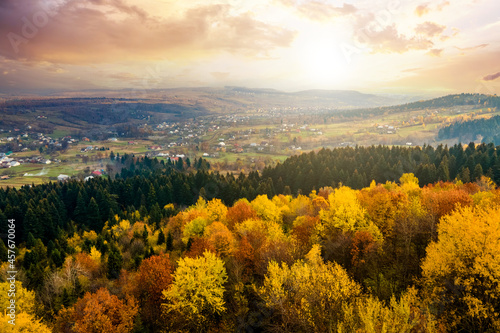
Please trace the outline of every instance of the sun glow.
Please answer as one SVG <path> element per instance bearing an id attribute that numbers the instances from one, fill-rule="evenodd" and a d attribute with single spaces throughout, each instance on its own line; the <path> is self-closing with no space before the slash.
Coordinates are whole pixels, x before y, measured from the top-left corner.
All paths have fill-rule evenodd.
<path id="1" fill-rule="evenodd" d="M 300 60 L 303 73 L 305 78 L 309 79 L 312 83 L 324 85 L 325 84 L 339 84 L 345 79 L 348 73 L 348 64 L 343 55 L 339 46 L 330 38 L 325 38 L 317 39 L 318 38 L 306 41 L 301 45 L 301 56 Z"/>

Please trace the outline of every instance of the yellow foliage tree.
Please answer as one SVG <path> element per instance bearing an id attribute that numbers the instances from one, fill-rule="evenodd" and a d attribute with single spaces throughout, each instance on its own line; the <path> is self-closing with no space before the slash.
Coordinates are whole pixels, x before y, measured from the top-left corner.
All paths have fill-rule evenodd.
<path id="1" fill-rule="evenodd" d="M 259 217 L 265 221 L 274 222 L 279 222 L 281 219 L 281 210 L 279 206 L 278 206 L 272 201 L 268 199 L 267 195 L 259 195 L 250 203 L 254 209 Z"/>
<path id="2" fill-rule="evenodd" d="M 206 208 L 208 213 L 208 217 L 210 221 L 216 221 L 223 222 L 227 213 L 228 209 L 227 208 L 222 202 L 220 199 L 213 199 L 207 203 Z"/>
<path id="3" fill-rule="evenodd" d="M 344 309 L 346 314 L 344 319 L 337 332 L 393 333 L 406 332 L 436 332 L 434 319 L 428 312 L 420 310 L 420 301 L 417 297 L 417 290 L 411 287 L 407 292 L 403 293 L 398 301 L 393 295 L 387 307 L 375 297 L 358 298 L 354 304 L 345 304 Z"/>
<path id="4" fill-rule="evenodd" d="M 15 325 L 11 324 L 7 321 L 12 320 L 7 314 L 2 314 L 0 317 L 1 322 L 0 325 L 0 333 L 34 333 L 32 332 L 41 333 L 51 333 L 50 329 L 38 319 L 32 315 L 28 313 L 21 312 L 21 313 L 16 314 L 15 321 Z"/>
<path id="5" fill-rule="evenodd" d="M 361 288 L 352 280 L 341 266 L 335 263 L 324 263 L 320 255 L 320 247 L 316 244 L 306 256 L 306 261 L 298 261 L 290 267 L 285 264 L 280 265 L 275 262 L 270 262 L 263 286 L 259 291 L 267 306 L 273 309 L 277 315 L 270 325 L 282 331 L 296 332 L 334 332 L 344 317 L 344 304 L 352 302 L 361 294 Z"/>
<path id="6" fill-rule="evenodd" d="M 438 241 L 430 244 L 427 250 L 427 255 L 422 265 L 423 284 L 430 303 L 441 310 L 440 317 L 451 330 L 478 331 L 485 331 L 489 329 L 500 332 L 500 320 L 499 316 L 500 304 L 500 208 L 477 209 L 468 207 L 458 209 L 450 214 L 443 217 L 438 226 Z"/>
<path id="7" fill-rule="evenodd" d="M 23 312 L 33 314 L 35 309 L 35 293 L 32 291 L 30 291 L 23 287 L 21 281 L 15 281 L 15 298 L 16 313 Z M 11 282 L 2 282 L 0 285 L 0 309 L 5 310 L 10 304 L 10 299 L 11 299 L 8 295 L 11 288 Z"/>
<path id="8" fill-rule="evenodd" d="M 348 187 L 342 186 L 329 195 L 328 199 L 329 203 L 329 208 L 325 210 L 321 210 L 319 214 L 322 223 L 317 224 L 316 231 L 318 236 L 322 236 L 336 230 L 340 230 L 344 232 L 366 231 L 372 234 L 373 238 L 378 241 L 382 241 L 382 234 L 375 224 L 367 218 L 366 210 L 361 206 L 357 198 L 357 191 Z"/>
<path id="9" fill-rule="evenodd" d="M 183 234 L 182 241 L 186 244 L 188 243 L 189 239 L 189 238 L 197 236 L 202 236 L 205 230 L 205 228 L 209 223 L 209 221 L 205 218 L 201 217 L 197 217 L 186 224 L 183 229 Z"/>
<path id="10" fill-rule="evenodd" d="M 169 290 L 164 290 L 163 294 L 168 302 L 162 304 L 166 312 L 172 315 L 177 315 L 178 321 L 177 321 L 169 315 L 169 319 L 173 319 L 172 324 L 182 325 L 183 324 L 188 326 L 193 325 L 199 329 L 212 315 L 222 313 L 226 310 L 223 295 L 225 290 L 224 284 L 227 280 L 227 276 L 223 261 L 210 252 L 206 251 L 202 256 L 195 258 L 184 257 L 178 261 L 178 266 L 174 273 L 174 282 Z"/>
<path id="11" fill-rule="evenodd" d="M 0 306 L 2 310 L 0 326 L 0 333 L 20 332 L 25 333 L 37 332 L 46 333 L 52 332 L 38 319 L 34 316 L 35 308 L 35 293 L 24 288 L 21 282 L 17 281 L 15 283 L 15 297 L 10 298 L 9 293 L 11 286 L 10 282 L 4 282 L 0 283 Z M 8 308 L 11 304 L 11 299 L 15 299 L 15 313 L 11 314 Z"/>
<path id="12" fill-rule="evenodd" d="M 99 264 L 101 261 L 101 252 L 98 250 L 97 250 L 95 246 L 92 246 L 91 249 L 90 253 L 90 257 L 91 257 L 93 261 Z"/>

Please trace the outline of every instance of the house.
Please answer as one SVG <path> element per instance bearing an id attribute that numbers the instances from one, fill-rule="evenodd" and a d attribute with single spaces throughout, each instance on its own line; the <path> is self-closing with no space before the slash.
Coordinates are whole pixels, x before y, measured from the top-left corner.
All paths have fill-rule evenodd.
<path id="1" fill-rule="evenodd" d="M 8 180 L 10 177 L 8 175 L 4 175 L 0 177 L 0 180 Z"/>
<path id="2" fill-rule="evenodd" d="M 92 175 L 97 176 L 101 176 L 102 174 L 100 171 L 96 170 L 92 172 Z"/>
<path id="3" fill-rule="evenodd" d="M 10 163 L 11 167 L 19 166 L 21 164 L 17 161 L 11 161 Z"/>
<path id="4" fill-rule="evenodd" d="M 61 174 L 57 176 L 57 180 L 60 181 L 65 181 L 69 180 L 70 177 L 67 175 Z"/>
<path id="5" fill-rule="evenodd" d="M 88 176 L 84 178 L 84 181 L 87 181 L 94 178 L 93 176 Z"/>

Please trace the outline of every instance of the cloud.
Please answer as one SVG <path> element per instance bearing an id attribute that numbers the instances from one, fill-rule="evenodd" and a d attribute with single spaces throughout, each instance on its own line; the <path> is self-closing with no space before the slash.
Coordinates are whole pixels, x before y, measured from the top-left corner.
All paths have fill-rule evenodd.
<path id="1" fill-rule="evenodd" d="M 450 3 L 449 1 L 445 1 L 437 5 L 436 9 L 439 11 L 440 11 L 445 7 L 451 4 Z"/>
<path id="2" fill-rule="evenodd" d="M 500 72 L 498 72 L 494 74 L 487 75 L 484 77 L 483 78 L 484 81 L 490 81 L 495 80 L 500 77 Z"/>
<path id="3" fill-rule="evenodd" d="M 428 49 L 432 47 L 433 43 L 430 39 L 418 37 L 408 37 L 398 32 L 395 24 L 382 27 L 375 21 L 373 13 L 366 16 L 358 18 L 358 20 L 354 27 L 355 37 L 359 42 L 370 47 L 373 53 L 403 53 L 412 50 L 417 50 Z"/>
<path id="4" fill-rule="evenodd" d="M 417 6 L 415 9 L 414 13 L 419 17 L 421 17 L 427 14 L 433 10 L 430 5 L 430 3 L 424 3 L 422 4 Z M 451 4 L 450 3 L 449 1 L 444 1 L 436 5 L 434 9 L 437 11 L 441 11 L 445 7 Z"/>
<path id="5" fill-rule="evenodd" d="M 443 50 L 444 49 L 433 49 L 429 50 L 426 54 L 431 55 L 429 56 L 440 57 Z"/>
<path id="6" fill-rule="evenodd" d="M 106 76 L 109 77 L 109 78 L 121 81 L 137 81 L 139 78 L 135 75 L 131 73 L 125 72 L 120 72 L 118 73 L 114 73 Z"/>
<path id="7" fill-rule="evenodd" d="M 295 0 L 279 0 L 280 3 L 286 6 L 294 9 L 303 16 L 311 20 L 316 21 L 325 21 L 334 17 L 352 14 L 356 12 L 357 8 L 353 5 L 345 3 L 340 7 L 335 6 L 327 3 L 315 0 L 308 1 L 299 3 Z"/>
<path id="8" fill-rule="evenodd" d="M 500 55 L 500 49 L 495 50 L 487 50 L 480 52 L 469 53 L 464 56 L 458 55 L 451 55 L 445 59 L 438 59 L 421 70 L 415 72 L 416 75 L 409 76 L 387 83 L 391 86 L 396 87 L 412 87 L 414 90 L 419 89 L 430 91 L 437 91 L 450 93 L 461 92 L 472 92 L 494 94 L 492 93 L 500 94 L 500 86 L 495 83 L 500 81 L 488 81 L 484 79 L 484 73 L 493 68 L 497 68 Z M 495 76 L 494 73 L 491 78 Z"/>
<path id="9" fill-rule="evenodd" d="M 424 4 L 420 5 L 416 7 L 415 12 L 416 15 L 420 17 L 426 14 L 430 11 L 428 2 Z"/>
<path id="10" fill-rule="evenodd" d="M 461 51 L 470 51 L 483 48 L 487 47 L 490 44 L 481 44 L 479 45 L 478 45 L 470 47 L 463 48 L 457 47 L 456 48 Z"/>
<path id="11" fill-rule="evenodd" d="M 440 34 L 445 30 L 446 26 L 441 25 L 431 22 L 427 21 L 421 24 L 420 24 L 415 28 L 415 32 L 419 34 L 422 34 L 428 37 L 433 37 Z"/>
<path id="12" fill-rule="evenodd" d="M 223 52 L 242 54 L 249 57 L 261 56 L 276 48 L 289 46 L 297 34 L 293 31 L 259 21 L 250 12 L 234 14 L 230 5 L 213 4 L 188 9 L 180 13 L 174 12 L 168 17 L 161 18 L 152 16 L 136 6 L 131 6 L 120 0 L 66 0 L 50 11 L 43 8 L 48 1 L 40 0 L 20 0 L 15 2 L 0 2 L 0 55 L 11 59 L 76 64 L 137 60 L 154 60 L 165 59 L 172 60 L 200 58 Z"/>

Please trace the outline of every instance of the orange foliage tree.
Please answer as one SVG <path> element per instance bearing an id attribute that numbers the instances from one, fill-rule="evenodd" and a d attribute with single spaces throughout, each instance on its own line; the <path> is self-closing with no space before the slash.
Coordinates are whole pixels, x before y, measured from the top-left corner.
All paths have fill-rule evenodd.
<path id="1" fill-rule="evenodd" d="M 257 215 L 254 209 L 246 199 L 241 199 L 234 204 L 233 207 L 229 208 L 226 214 L 226 221 L 229 228 L 233 229 L 234 225 L 242 222 L 248 219 L 256 219 Z"/>
<path id="2" fill-rule="evenodd" d="M 120 300 L 117 296 L 111 295 L 107 289 L 101 288 L 95 294 L 88 293 L 71 308 L 62 310 L 56 320 L 54 332 L 89 333 L 99 333 L 103 332 L 112 333 L 127 333 L 133 330 L 135 316 L 138 314 L 138 307 L 134 298 L 129 296 L 124 300 Z"/>
<path id="3" fill-rule="evenodd" d="M 161 316 L 161 304 L 163 300 L 163 296 L 162 291 L 169 288 L 173 279 L 172 274 L 172 268 L 168 254 L 158 254 L 144 260 L 141 264 L 135 277 L 135 293 L 139 300 L 141 306 L 140 311 L 143 322 L 152 324 L 153 328 L 158 328 L 158 321 Z"/>

